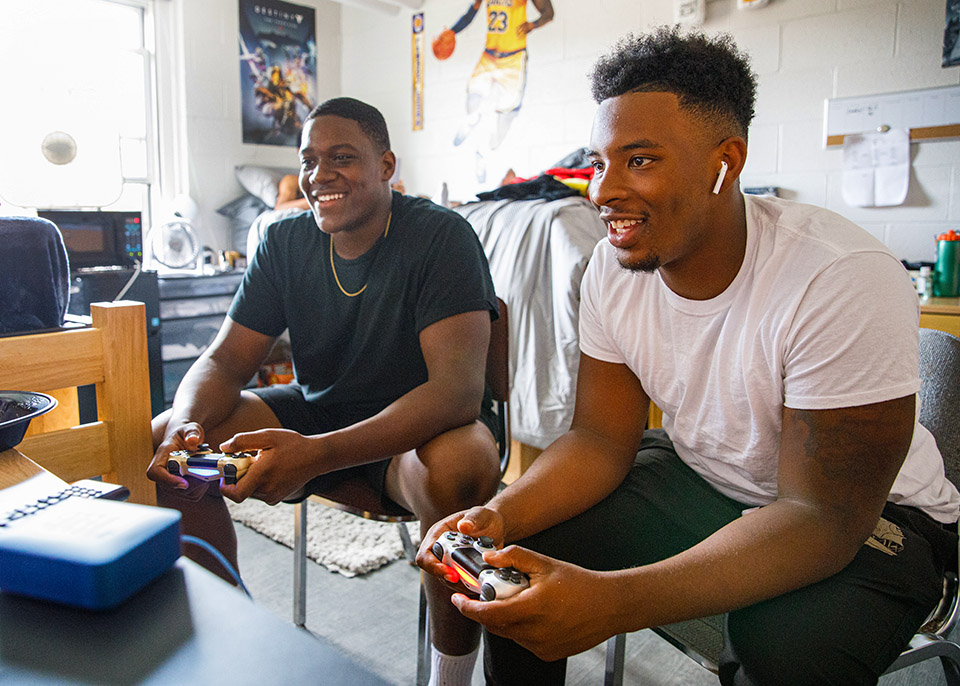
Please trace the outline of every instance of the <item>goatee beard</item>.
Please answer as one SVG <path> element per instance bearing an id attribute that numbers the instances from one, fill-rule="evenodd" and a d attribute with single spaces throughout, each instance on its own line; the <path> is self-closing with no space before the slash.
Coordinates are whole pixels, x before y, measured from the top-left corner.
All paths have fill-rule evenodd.
<path id="1" fill-rule="evenodd" d="M 627 261 L 618 256 L 617 259 L 618 263 L 622 269 L 632 272 L 638 272 L 651 273 L 657 270 L 661 265 L 659 257 L 654 254 L 645 258 Z"/>

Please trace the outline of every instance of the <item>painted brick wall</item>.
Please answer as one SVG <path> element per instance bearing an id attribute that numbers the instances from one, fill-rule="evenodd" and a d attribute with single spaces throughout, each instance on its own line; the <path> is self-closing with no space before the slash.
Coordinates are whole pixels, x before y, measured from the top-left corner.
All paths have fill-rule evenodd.
<path id="1" fill-rule="evenodd" d="M 237 165 L 252 164 L 275 167 L 297 167 L 297 149 L 293 147 L 243 144 L 240 105 L 241 92 L 238 43 L 239 15 L 237 0 L 188 0 L 182 4 L 183 61 L 185 73 L 182 84 L 185 106 L 184 121 L 186 133 L 184 145 L 190 194 L 201 209 L 200 230 L 202 242 L 217 249 L 233 247 L 229 221 L 215 212 L 217 208 L 241 195 L 243 190 L 235 178 L 234 169 Z M 318 54 L 318 98 L 322 100 L 340 95 L 340 5 L 326 0 L 296 0 L 297 4 L 316 7 Z"/>
<path id="2" fill-rule="evenodd" d="M 773 0 L 762 10 L 739 11 L 734 0 L 708 1 L 705 31 L 727 31 L 750 53 L 760 80 L 757 114 L 751 130 L 748 162 L 742 177 L 744 185 L 777 185 L 785 197 L 830 208 L 856 221 L 884 241 L 904 260 L 934 259 L 934 234 L 960 226 L 960 141 L 929 142 L 911 145 L 912 167 L 909 195 L 904 205 L 893 208 L 848 208 L 840 195 L 842 150 L 821 147 L 824 99 L 960 84 L 960 68 L 940 68 L 945 0 Z M 410 11 L 403 11 L 395 18 L 344 5 L 341 15 L 341 86 L 343 94 L 362 98 L 381 108 L 387 118 L 408 192 L 434 195 L 443 180 L 449 184 L 452 198 L 469 201 L 475 192 L 495 186 L 509 166 L 522 176 L 534 175 L 588 141 L 594 109 L 586 74 L 595 59 L 625 33 L 673 21 L 672 0 L 553 0 L 557 18 L 529 36 L 528 86 L 521 112 L 500 149 L 484 155 L 486 182 L 477 182 L 473 137 L 457 149 L 451 143 L 464 115 L 465 85 L 484 44 L 484 23 L 481 15 L 460 35 L 454 56 L 442 63 L 429 56 L 426 67 L 425 130 L 411 131 Z M 425 0 L 424 9 L 428 40 L 463 14 L 470 0 Z"/>

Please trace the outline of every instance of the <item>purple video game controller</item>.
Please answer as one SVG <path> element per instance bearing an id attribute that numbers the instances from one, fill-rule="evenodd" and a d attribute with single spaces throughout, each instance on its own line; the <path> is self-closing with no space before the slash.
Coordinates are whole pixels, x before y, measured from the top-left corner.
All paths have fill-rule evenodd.
<path id="1" fill-rule="evenodd" d="M 229 485 L 235 484 L 246 472 L 251 464 L 255 455 L 249 452 L 223 453 L 215 451 L 207 444 L 201 444 L 197 450 L 180 450 L 171 452 L 168 459 L 167 468 L 168 472 L 177 476 L 190 477 L 204 481 L 223 480 L 224 484 Z"/>
<path id="2" fill-rule="evenodd" d="M 431 549 L 435 556 L 455 572 L 463 586 L 473 593 L 479 595 L 482 600 L 489 601 L 511 597 L 529 586 L 529 576 L 511 567 L 503 568 L 494 567 L 483 560 L 483 552 L 495 550 L 492 539 L 483 535 L 479 539 L 453 532 L 448 532 L 435 542 Z"/>

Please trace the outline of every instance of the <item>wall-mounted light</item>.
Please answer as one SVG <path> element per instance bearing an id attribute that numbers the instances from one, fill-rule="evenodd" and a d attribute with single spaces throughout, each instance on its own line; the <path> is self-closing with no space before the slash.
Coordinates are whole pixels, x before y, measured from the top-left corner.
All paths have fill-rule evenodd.
<path id="1" fill-rule="evenodd" d="M 85 207 L 102 207 L 115 203 L 122 193 L 123 178 L 121 164 L 120 139 L 116 126 L 105 120 L 103 114 L 77 107 L 45 107 L 40 113 L 34 108 L 21 108 L 21 112 L 11 111 L 7 113 L 8 119 L 0 130 L 0 150 L 4 151 L 0 171 L 0 197 L 9 204 L 27 208 L 59 209 Z"/>

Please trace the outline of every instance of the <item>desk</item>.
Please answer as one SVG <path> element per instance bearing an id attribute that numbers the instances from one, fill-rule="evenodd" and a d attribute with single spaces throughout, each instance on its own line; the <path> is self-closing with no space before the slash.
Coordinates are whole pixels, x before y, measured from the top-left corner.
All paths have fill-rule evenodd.
<path id="1" fill-rule="evenodd" d="M 921 311 L 920 324 L 921 328 L 939 329 L 955 336 L 960 336 L 960 297 L 952 298 L 930 298 L 926 300 L 921 300 Z"/>
<path id="2" fill-rule="evenodd" d="M 117 608 L 104 612 L 91 612 L 22 597 L 0 593 L 0 684 L 94 684 L 101 686 L 149 685 L 262 686 L 283 683 L 315 683 L 357 686 L 384 686 L 387 682 L 348 659 L 328 642 L 319 640 L 259 607 L 240 591 L 183 557 L 173 568 Z M 19 473 L 24 479 L 36 473 L 36 466 L 14 450 L 0 453 L 0 482 L 9 485 Z"/>

